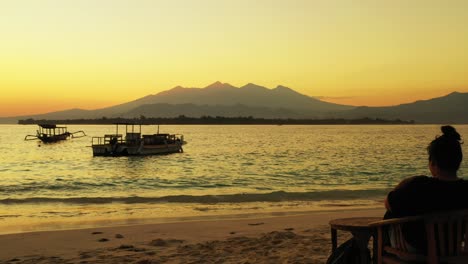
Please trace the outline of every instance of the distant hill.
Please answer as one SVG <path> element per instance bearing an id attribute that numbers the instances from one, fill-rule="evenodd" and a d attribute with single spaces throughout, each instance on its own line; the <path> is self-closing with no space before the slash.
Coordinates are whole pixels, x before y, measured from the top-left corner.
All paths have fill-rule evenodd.
<path id="1" fill-rule="evenodd" d="M 468 93 L 454 92 L 445 96 L 426 100 L 422 100 L 411 103 L 388 107 L 358 107 L 356 108 L 341 114 L 340 116 L 346 118 L 360 118 L 364 117 L 375 118 L 394 119 L 396 118 L 404 120 L 414 120 L 420 123 L 468 123 Z"/>
<path id="2" fill-rule="evenodd" d="M 468 123 L 468 93 L 462 93 L 454 92 L 448 95 L 428 100 L 418 101 L 412 103 L 386 107 L 358 107 L 329 103 L 299 93 L 289 88 L 282 86 L 270 89 L 250 83 L 239 88 L 226 83 L 216 82 L 204 88 L 186 88 L 178 86 L 154 95 L 149 95 L 136 100 L 106 108 L 93 110 L 73 109 L 43 114 L 5 118 L 0 118 L 0 122 L 15 123 L 20 119 L 49 119 L 53 120 L 111 118 L 121 117 L 126 118 L 133 118 L 143 116 L 151 118 L 166 117 L 170 118 L 182 115 L 189 117 L 214 116 L 234 117 L 245 116 L 251 116 L 255 118 L 283 118 L 306 119 L 339 118 L 351 119 L 366 118 L 413 120 L 419 123 Z"/>
<path id="3" fill-rule="evenodd" d="M 125 117 L 144 115 L 150 117 L 167 117 L 175 113 L 182 113 L 187 116 L 209 115 L 216 116 L 222 113 L 227 116 L 234 116 L 239 113 L 251 116 L 269 118 L 276 116 L 296 118 L 317 117 L 328 117 L 330 113 L 352 109 L 355 107 L 325 102 L 296 92 L 289 88 L 282 86 L 270 89 L 250 83 L 239 88 L 226 83 L 216 82 L 204 88 L 185 88 L 178 86 L 154 95 L 149 95 L 136 100 L 106 108 L 91 110 L 74 109 L 43 114 L 16 117 L 16 120 L 32 118 L 37 119 L 73 119 L 80 118 Z"/>
<path id="4" fill-rule="evenodd" d="M 300 112 L 297 112 L 291 109 L 281 108 L 273 108 L 248 106 L 239 104 L 235 105 L 206 105 L 184 104 L 150 104 L 146 105 L 140 106 L 121 116 L 127 118 L 136 118 L 142 115 L 146 117 L 155 117 L 154 113 L 158 113 L 157 117 L 176 117 L 182 115 L 193 117 L 211 116 L 234 117 L 249 117 L 247 116 L 266 118 L 304 118 L 304 114 Z"/>
<path id="5" fill-rule="evenodd" d="M 290 111 L 300 113 L 307 113 L 307 115 L 319 115 L 326 113 L 352 109 L 355 107 L 324 102 L 314 98 L 298 93 L 291 89 L 283 86 L 279 86 L 273 89 L 270 89 L 250 83 L 242 87 L 238 88 L 226 83 L 216 82 L 204 88 L 186 88 L 179 86 L 169 90 L 161 92 L 155 95 L 149 95 L 131 102 L 126 103 L 107 108 L 96 110 L 95 114 L 109 116 L 127 115 L 130 111 L 135 115 L 135 108 L 151 104 L 159 104 L 155 110 L 161 111 L 161 104 L 179 105 L 184 108 L 188 104 L 203 106 L 205 110 L 209 106 L 214 106 L 222 108 L 236 108 L 235 106 L 243 105 L 247 108 L 265 108 L 265 112 L 269 112 L 273 109 L 290 109 Z M 169 113 L 153 111 L 155 112 L 146 112 L 147 115 L 152 117 L 167 116 Z M 186 112 L 183 114 L 198 116 L 194 113 Z M 210 115 L 217 115 L 215 111 L 211 111 Z M 256 110 L 251 115 L 260 112 Z M 145 107 L 146 111 L 148 111 L 149 107 Z M 204 110 L 198 110 L 196 111 L 203 112 Z M 235 114 L 229 114 L 230 117 Z"/>
<path id="6" fill-rule="evenodd" d="M 298 93 L 291 89 L 283 86 L 278 86 L 274 89 L 270 89 L 250 83 L 244 86 L 237 88 L 229 84 L 225 84 L 216 82 L 202 89 L 177 87 L 167 91 L 162 92 L 149 98 L 153 103 L 181 104 L 212 105 L 241 105 L 259 107 L 294 109 L 323 112 L 348 110 L 355 107 L 350 106 L 340 105 L 321 101 L 317 99 Z"/>

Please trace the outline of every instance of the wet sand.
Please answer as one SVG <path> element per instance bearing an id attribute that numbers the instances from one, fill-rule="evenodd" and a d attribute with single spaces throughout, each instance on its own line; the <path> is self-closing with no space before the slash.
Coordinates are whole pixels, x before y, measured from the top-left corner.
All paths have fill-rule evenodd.
<path id="1" fill-rule="evenodd" d="M 362 210 L 322 211 L 275 217 L 263 217 L 243 219 L 201 220 L 180 222 L 106 227 L 70 230 L 9 234 L 0 236 L 0 263 L 137 263 L 141 264 L 158 263 L 325 263 L 331 251 L 330 230 L 328 223 L 331 219 L 364 216 L 383 216 L 383 209 Z M 344 232 L 338 232 L 338 242 L 344 242 L 351 234 Z"/>

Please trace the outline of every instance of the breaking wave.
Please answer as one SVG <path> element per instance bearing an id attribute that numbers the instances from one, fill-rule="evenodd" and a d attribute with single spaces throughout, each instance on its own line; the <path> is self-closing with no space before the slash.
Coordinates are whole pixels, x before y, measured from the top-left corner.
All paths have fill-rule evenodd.
<path id="1" fill-rule="evenodd" d="M 388 191 L 387 189 L 374 189 L 372 190 L 339 190 L 325 191 L 303 192 L 291 192 L 279 191 L 267 193 L 242 193 L 238 194 L 208 195 L 195 196 L 189 195 L 180 195 L 157 197 L 141 197 L 137 196 L 127 197 L 69 197 L 65 198 L 43 197 L 33 197 L 21 199 L 13 198 L 0 199 L 0 204 L 19 204 L 42 203 L 56 203 L 79 204 L 93 204 L 124 203 L 132 204 L 141 203 L 198 203 L 202 204 L 225 203 L 267 202 L 304 201 L 336 200 L 373 199 L 382 199 Z"/>

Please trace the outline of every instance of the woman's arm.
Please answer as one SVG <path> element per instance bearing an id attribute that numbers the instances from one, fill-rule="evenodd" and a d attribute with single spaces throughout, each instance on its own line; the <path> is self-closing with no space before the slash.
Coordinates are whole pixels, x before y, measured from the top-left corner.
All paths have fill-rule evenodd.
<path id="1" fill-rule="evenodd" d="M 390 205 L 388 201 L 388 197 L 385 197 L 384 202 L 385 207 L 387 210 L 388 211 L 392 211 Z"/>
<path id="2" fill-rule="evenodd" d="M 409 201 L 408 195 L 409 196 L 412 188 L 411 185 L 416 181 L 418 181 L 425 178 L 425 176 L 414 176 L 402 180 L 392 191 L 388 193 L 384 201 L 385 208 L 389 211 L 393 212 L 393 210 L 391 209 L 397 209 L 395 210 L 400 211 L 400 209 L 405 207 L 405 203 Z M 394 208 L 392 208 L 391 203 L 393 206 L 394 204 Z"/>

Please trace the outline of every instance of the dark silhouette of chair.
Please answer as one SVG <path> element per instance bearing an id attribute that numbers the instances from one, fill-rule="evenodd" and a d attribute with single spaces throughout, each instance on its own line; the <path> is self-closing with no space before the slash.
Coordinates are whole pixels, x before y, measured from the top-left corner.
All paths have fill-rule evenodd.
<path id="1" fill-rule="evenodd" d="M 385 220 L 372 223 L 369 225 L 376 228 L 377 250 L 374 250 L 376 259 L 378 264 L 415 263 L 442 264 L 449 263 L 468 263 L 468 237 L 465 232 L 468 230 L 468 210 L 460 210 L 434 214 Z M 412 250 L 410 245 L 406 242 L 403 230 L 403 225 L 413 223 L 424 225 L 427 241 L 427 253 L 416 253 Z M 392 242 L 389 246 L 385 238 L 387 231 L 392 233 Z"/>

